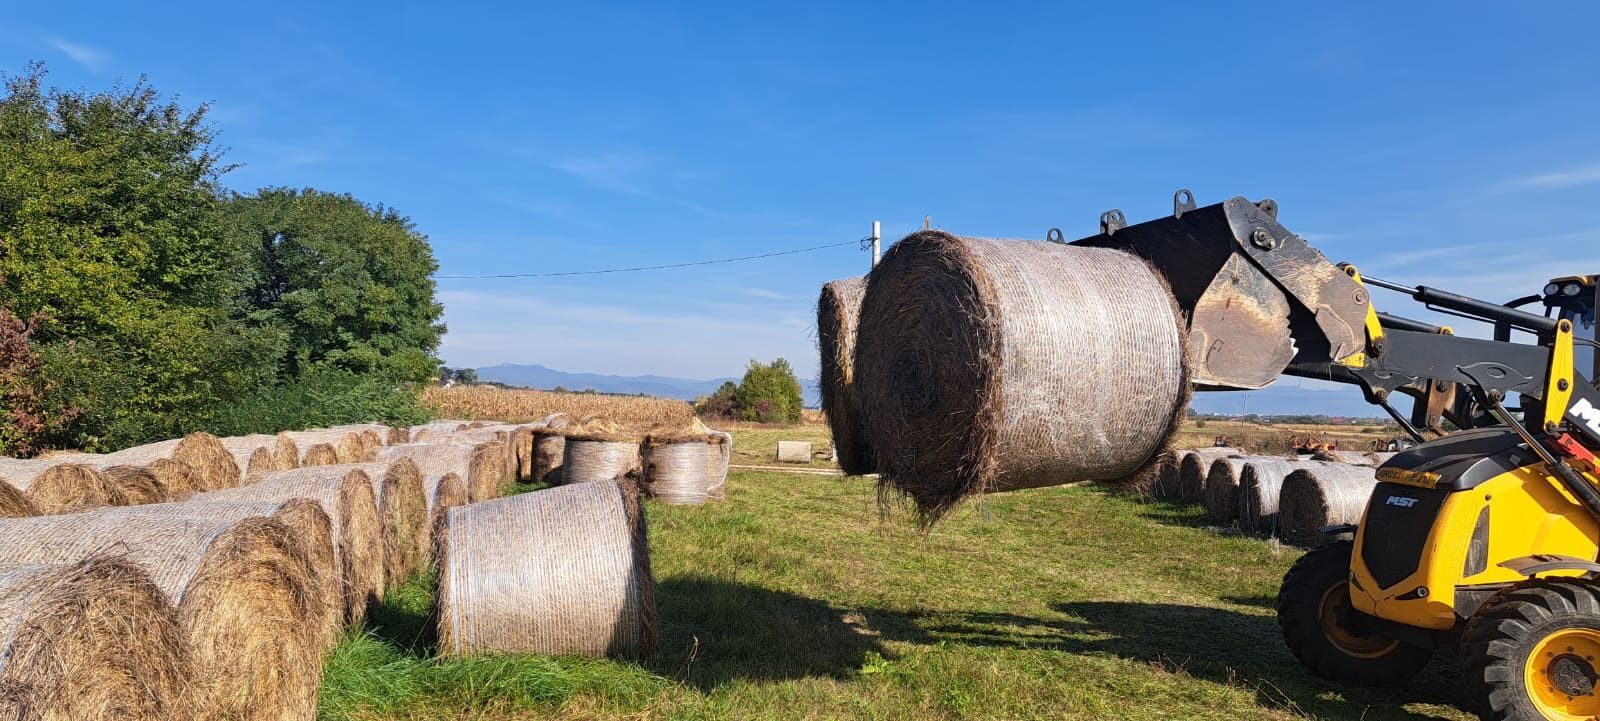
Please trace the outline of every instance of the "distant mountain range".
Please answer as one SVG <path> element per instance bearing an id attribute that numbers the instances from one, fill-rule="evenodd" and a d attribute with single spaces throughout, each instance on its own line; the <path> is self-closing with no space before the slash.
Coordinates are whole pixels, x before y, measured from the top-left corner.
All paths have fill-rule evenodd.
<path id="1" fill-rule="evenodd" d="M 1329 416 L 1359 418 L 1387 416 L 1380 407 L 1367 403 L 1357 387 L 1321 388 L 1303 387 L 1296 378 L 1284 378 L 1263 390 L 1244 392 L 1195 392 L 1190 406 L 1201 413 L 1214 413 L 1228 415 L 1240 415 L 1245 412 L 1263 415 L 1325 414 Z M 1396 405 L 1403 412 L 1409 412 L 1409 402 L 1404 400 Z"/>
<path id="2" fill-rule="evenodd" d="M 480 380 L 503 383 L 507 385 L 548 390 L 559 386 L 572 391 L 593 390 L 606 393 L 641 394 L 692 401 L 699 397 L 711 394 L 726 381 L 738 382 L 739 378 L 719 378 L 706 380 L 679 378 L 651 375 L 629 376 L 588 373 L 572 373 L 553 369 L 540 365 L 501 364 L 494 366 L 476 369 Z M 819 403 L 818 394 L 811 384 L 802 382 L 806 405 L 814 407 Z"/>

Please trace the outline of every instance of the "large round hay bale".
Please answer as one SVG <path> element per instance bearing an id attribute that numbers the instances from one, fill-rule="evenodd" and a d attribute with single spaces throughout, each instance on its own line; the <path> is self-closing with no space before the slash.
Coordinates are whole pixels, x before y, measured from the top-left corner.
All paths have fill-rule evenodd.
<path id="1" fill-rule="evenodd" d="M 126 505 L 126 500 L 120 490 L 92 465 L 57 460 L 0 458 L 0 482 L 21 494 L 39 514 L 56 514 L 111 505 Z M 12 516 L 29 515 L 13 503 L 5 513 Z M 12 494 L 0 494 L 0 499 Z"/>
<path id="2" fill-rule="evenodd" d="M 110 455 L 74 453 L 52 455 L 48 460 L 84 464 L 97 468 L 103 473 L 114 467 L 140 468 L 148 472 L 154 477 L 169 500 L 179 500 L 202 489 L 203 483 L 197 471 L 186 463 L 162 457 L 143 459 L 125 458 L 121 461 L 112 459 Z"/>
<path id="3" fill-rule="evenodd" d="M 532 435 L 530 480 L 555 485 L 561 483 L 561 465 L 564 458 L 566 438 L 563 429 L 546 427 L 534 431 Z"/>
<path id="4" fill-rule="evenodd" d="M 1182 456 L 1187 455 L 1188 451 L 1174 451 L 1161 454 L 1156 461 L 1156 465 L 1152 473 L 1148 474 L 1148 483 L 1142 488 L 1134 488 L 1137 492 L 1148 493 L 1151 497 L 1163 499 L 1178 499 L 1178 477 L 1180 460 Z"/>
<path id="5" fill-rule="evenodd" d="M 303 547 L 279 521 L 257 517 L 235 520 L 114 513 L 77 513 L 54 516 L 0 520 L 0 564 L 74 563 L 111 552 L 142 568 L 177 610 L 195 668 L 190 692 L 196 707 L 193 717 L 270 721 L 313 719 L 325 641 L 318 588 L 304 575 Z"/>
<path id="6" fill-rule="evenodd" d="M 386 447 L 380 455 L 379 461 L 392 462 L 401 458 L 411 458 L 425 477 L 455 472 L 466 485 L 469 496 L 473 502 L 498 497 L 505 482 L 503 446 L 497 442 L 485 443 L 437 443 L 429 442 Z"/>
<path id="7" fill-rule="evenodd" d="M 159 591 L 145 571 L 133 563 L 107 555 L 74 563 L 9 565 L 0 568 L 0 627 L 7 629 L 0 643 L 0 718 L 21 721 L 93 719 L 103 721 L 177 720 L 193 717 L 184 697 L 193 675 L 189 648 L 172 604 Z"/>
<path id="8" fill-rule="evenodd" d="M 1204 482 L 1211 465 L 1216 459 L 1232 455 L 1242 455 L 1242 450 L 1231 448 L 1204 448 L 1179 452 L 1176 488 L 1176 498 L 1184 502 L 1197 503 L 1203 499 Z"/>
<path id="9" fill-rule="evenodd" d="M 858 323 L 866 286 L 866 278 L 858 277 L 831 281 L 823 285 L 817 307 L 817 330 L 820 358 L 819 386 L 821 393 L 821 406 L 827 419 L 840 468 L 848 475 L 862 475 L 876 471 L 875 463 L 862 421 L 862 415 L 854 384 L 855 374 L 854 360 Z"/>
<path id="10" fill-rule="evenodd" d="M 1347 450 L 1321 450 L 1312 454 L 1311 459 L 1321 461 L 1376 467 L 1381 464 L 1382 460 L 1376 452 Z"/>
<path id="11" fill-rule="evenodd" d="M 483 500 L 500 496 L 505 488 L 516 481 L 517 455 L 512 436 L 513 426 L 482 426 L 484 427 L 433 436 L 436 442 L 465 443 L 478 446 L 482 448 L 492 447 L 498 456 L 490 466 L 499 478 L 487 489 L 491 495 L 484 496 L 474 495 L 474 501 Z"/>
<path id="12" fill-rule="evenodd" d="M 168 459 L 181 462 L 192 468 L 199 483 L 198 490 L 213 490 L 232 487 L 239 484 L 243 475 L 237 461 L 216 437 L 204 432 L 196 432 L 179 439 L 169 440 L 130 448 L 105 455 L 108 461 L 120 464 L 149 466 L 158 459 Z"/>
<path id="13" fill-rule="evenodd" d="M 1208 520 L 1222 524 L 1234 524 L 1240 520 L 1241 479 L 1247 468 L 1257 463 L 1276 463 L 1286 460 L 1282 458 L 1263 456 L 1227 456 L 1213 460 L 1203 483 L 1201 504 Z"/>
<path id="14" fill-rule="evenodd" d="M 117 489 L 126 505 L 137 505 L 166 502 L 174 499 L 174 495 L 168 491 L 161 479 L 152 471 L 144 466 L 130 465 L 112 465 L 100 470 L 108 483 Z"/>
<path id="15" fill-rule="evenodd" d="M 639 442 L 635 437 L 611 434 L 579 434 L 567 436 L 562 466 L 562 484 L 571 484 L 610 480 L 639 468 Z"/>
<path id="16" fill-rule="evenodd" d="M 695 505 L 722 498 L 722 479 L 718 473 L 719 448 L 724 442 L 723 436 L 706 433 L 653 433 L 646 436 L 640 448 L 641 465 L 646 485 L 652 495 L 666 503 L 678 505 Z"/>
<path id="17" fill-rule="evenodd" d="M 436 597 L 440 654 L 460 656 L 497 652 L 642 657 L 654 653 L 656 626 L 654 588 L 643 514 L 637 489 L 631 481 L 624 479 L 575 484 L 451 509 L 442 520 L 437 541 L 439 576 Z"/>
<path id="18" fill-rule="evenodd" d="M 382 533 L 384 576 L 388 588 L 394 588 L 404 584 L 420 565 L 428 542 L 430 516 L 426 500 L 422 475 L 416 463 L 411 458 L 400 458 L 390 462 L 383 461 L 346 466 L 364 471 L 372 481 Z"/>
<path id="19" fill-rule="evenodd" d="M 1284 479 L 1296 469 L 1320 466 L 1320 462 L 1280 458 L 1269 461 L 1262 461 L 1248 464 L 1239 478 L 1239 519 L 1241 528 L 1249 532 L 1262 533 L 1273 536 L 1277 536 L 1279 500 Z"/>
<path id="20" fill-rule="evenodd" d="M 16 518 L 40 515 L 40 511 L 33 504 L 23 492 L 8 483 L 0 483 L 0 518 Z"/>
<path id="21" fill-rule="evenodd" d="M 304 455 L 311 447 L 321 444 L 326 444 L 334 450 L 337 463 L 343 464 L 367 462 L 375 459 L 375 449 L 369 452 L 368 441 L 360 432 L 335 429 L 320 429 L 304 431 L 288 431 L 281 434 L 292 440 L 302 449 Z M 300 465 L 311 465 L 303 454 Z"/>
<path id="22" fill-rule="evenodd" d="M 204 518 L 238 521 L 253 517 L 269 518 L 283 525 L 289 532 L 289 536 L 299 547 L 305 564 L 304 575 L 320 600 L 314 615 L 322 619 L 326 634 L 325 645 L 331 647 L 339 640 L 345 613 L 330 520 L 319 504 L 308 499 L 295 498 L 278 501 L 212 502 L 204 501 L 173 502 L 101 509 L 93 512 L 104 515 L 150 515 L 184 518 Z"/>
<path id="23" fill-rule="evenodd" d="M 316 443 L 306 447 L 300 462 L 300 467 L 311 467 L 341 464 L 338 452 L 333 445 L 326 443 Z"/>
<path id="24" fill-rule="evenodd" d="M 966 238 L 925 230 L 897 243 L 870 275 L 858 329 L 855 383 L 882 484 L 910 496 L 926 521 L 933 521 L 971 494 L 1082 481 L 1129 483 L 1155 464 L 1181 421 L 1188 400 L 1184 323 L 1163 277 L 1140 259 L 1121 251 L 1038 242 Z"/>
<path id="25" fill-rule="evenodd" d="M 299 466 L 299 448 L 292 439 L 282 434 L 272 435 L 254 434 L 245 436 L 226 437 L 218 439 L 224 448 L 228 450 L 240 467 L 242 475 L 241 482 L 253 472 L 288 470 Z"/>
<path id="26" fill-rule="evenodd" d="M 1301 468 L 1290 473 L 1283 482 L 1279 500 L 1279 530 L 1284 541 L 1301 545 L 1318 545 L 1327 539 L 1317 529 L 1333 525 L 1359 523 L 1377 481 L 1374 467 L 1328 463 L 1312 468 Z"/>
<path id="27" fill-rule="evenodd" d="M 371 478 L 359 468 L 332 466 L 269 472 L 254 475 L 250 484 L 237 488 L 197 494 L 189 502 L 219 502 L 282 501 L 302 497 L 317 503 L 330 518 L 345 618 L 350 623 L 364 618 L 368 606 L 380 601 L 384 583 L 383 532 Z"/>

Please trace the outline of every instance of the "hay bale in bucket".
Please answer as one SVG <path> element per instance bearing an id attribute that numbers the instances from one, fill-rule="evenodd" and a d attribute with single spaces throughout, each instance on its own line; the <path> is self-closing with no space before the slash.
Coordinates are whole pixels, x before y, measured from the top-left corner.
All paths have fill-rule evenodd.
<path id="1" fill-rule="evenodd" d="M 722 446 L 726 441 L 725 434 L 712 434 L 703 430 L 699 432 L 652 432 L 646 436 L 641 446 L 640 455 L 646 486 L 651 494 L 666 503 L 678 505 L 698 505 L 710 500 L 720 500 L 724 495 L 724 485 L 719 466 Z"/>
<path id="2" fill-rule="evenodd" d="M 1279 500 L 1284 479 L 1294 470 L 1319 466 L 1319 462 L 1281 458 L 1248 464 L 1239 478 L 1239 526 L 1247 532 L 1262 533 L 1272 536 L 1277 536 Z"/>
<path id="3" fill-rule="evenodd" d="M 456 473 L 466 485 L 469 496 L 473 502 L 498 497 L 505 478 L 502 446 L 497 443 L 435 443 L 429 442 L 386 447 L 378 460 L 385 462 L 392 462 L 401 458 L 411 458 L 425 477 Z"/>
<path id="4" fill-rule="evenodd" d="M 817 307 L 817 329 L 820 359 L 819 385 L 821 393 L 821 406 L 827 419 L 840 468 L 848 475 L 861 475 L 875 472 L 875 462 L 862 420 L 862 414 L 854 383 L 856 338 L 862 302 L 865 296 L 866 278 L 857 277 L 832 281 L 823 285 Z"/>
<path id="5" fill-rule="evenodd" d="M 1209 521 L 1225 524 L 1233 524 L 1240 520 L 1241 490 L 1241 479 L 1247 468 L 1255 464 L 1280 462 L 1285 459 L 1265 456 L 1227 456 L 1213 460 L 1204 481 L 1201 504 Z"/>
<path id="6" fill-rule="evenodd" d="M 371 478 L 361 469 L 333 466 L 270 472 L 254 475 L 249 485 L 237 488 L 197 494 L 189 502 L 228 502 L 283 501 L 301 497 L 316 502 L 331 520 L 342 607 L 346 621 L 354 622 L 364 618 L 368 606 L 380 600 L 384 584 L 383 534 Z"/>
<path id="7" fill-rule="evenodd" d="M 897 243 L 870 275 L 858 329 L 855 383 L 883 488 L 900 491 L 915 502 L 925 522 L 933 521 L 971 494 L 1085 481 L 1130 484 L 1154 465 L 1182 421 L 1188 398 L 1184 321 L 1163 277 L 1139 258 L 1120 251 L 1038 242 L 968 238 L 924 230 Z"/>
<path id="8" fill-rule="evenodd" d="M 108 461 L 120 464 L 151 466 L 155 461 L 164 459 L 181 462 L 193 469 L 198 483 L 198 490 L 213 490 L 232 487 L 240 484 L 242 473 L 235 458 L 214 435 L 198 431 L 179 439 L 165 441 L 134 447 L 104 455 Z"/>
<path id="9" fill-rule="evenodd" d="M 316 697 L 326 639 L 317 586 L 303 575 L 308 565 L 290 531 L 277 521 L 256 517 L 236 521 L 203 518 L 93 512 L 0 520 L 0 564 L 74 563 L 112 552 L 143 569 L 176 610 L 194 665 L 191 699 L 196 704 L 193 718 L 224 718 L 254 721 L 314 718 Z"/>
<path id="10" fill-rule="evenodd" d="M 0 568 L 0 625 L 7 629 L 0 644 L 0 718 L 22 721 L 93 719 L 104 721 L 176 720 L 191 718 L 191 708 L 184 698 L 194 674 L 189 649 L 174 608 L 141 567 L 124 560 L 105 555 L 73 563 L 8 565 Z"/>
<path id="11" fill-rule="evenodd" d="M 1204 448 L 1183 452 L 1179 455 L 1176 488 L 1176 498 L 1184 502 L 1197 503 L 1203 499 L 1204 482 L 1212 464 L 1216 459 L 1232 455 L 1241 455 L 1242 451 L 1231 448 Z"/>
<path id="12" fill-rule="evenodd" d="M 608 481 L 638 469 L 640 465 L 640 445 L 637 437 L 612 433 L 593 433 L 581 432 L 568 434 L 565 441 L 561 475 L 563 484 L 574 484 L 598 481 Z"/>
<path id="13" fill-rule="evenodd" d="M 458 656 L 503 652 L 560 655 L 643 657 L 653 654 L 655 643 L 655 586 L 651 573 L 643 510 L 636 486 L 626 478 L 575 484 L 452 509 L 442 519 L 437 538 L 439 578 L 436 594 L 440 654 Z"/>
<path id="14" fill-rule="evenodd" d="M 1319 545 L 1327 539 L 1316 529 L 1333 525 L 1358 523 L 1377 483 L 1374 467 L 1330 463 L 1311 468 L 1301 468 L 1290 473 L 1283 482 L 1279 500 L 1279 527 L 1282 540 L 1301 545 Z"/>
<path id="15" fill-rule="evenodd" d="M 56 514 L 111 505 L 126 505 L 126 500 L 119 489 L 94 467 L 86 464 L 56 460 L 0 458 L 0 482 L 25 497 L 33 509 L 42 514 Z M 10 515 L 33 515 L 22 513 L 23 507 L 15 506 L 14 501 L 6 512 Z M 14 497 L 9 492 L 1 495 Z"/>

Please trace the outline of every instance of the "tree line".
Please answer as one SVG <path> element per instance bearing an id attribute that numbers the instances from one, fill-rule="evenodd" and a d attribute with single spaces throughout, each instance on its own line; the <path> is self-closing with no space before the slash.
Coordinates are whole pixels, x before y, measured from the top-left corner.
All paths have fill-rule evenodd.
<path id="1" fill-rule="evenodd" d="M 0 105 L 0 455 L 24 455 L 55 447 L 106 450 L 200 430 L 236 434 L 367 420 L 414 422 L 425 416 L 417 401 L 420 388 L 438 369 L 436 350 L 444 329 L 431 275 L 438 268 L 427 238 L 400 212 L 337 192 L 276 187 L 238 194 L 220 184 L 228 170 L 205 104 L 187 109 L 143 81 L 96 92 L 49 88 L 42 64 L 5 78 Z"/>

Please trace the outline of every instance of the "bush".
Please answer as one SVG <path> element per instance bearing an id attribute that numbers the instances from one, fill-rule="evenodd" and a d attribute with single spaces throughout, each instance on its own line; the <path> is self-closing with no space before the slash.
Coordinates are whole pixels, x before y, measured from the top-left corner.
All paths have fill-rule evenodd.
<path id="1" fill-rule="evenodd" d="M 319 367 L 285 383 L 262 387 L 217 411 L 205 429 L 217 435 L 240 435 L 365 422 L 380 422 L 392 425 L 414 425 L 426 422 L 431 416 L 420 403 L 420 387 L 416 384 L 355 373 L 337 368 Z"/>
<path id="2" fill-rule="evenodd" d="M 800 384 L 787 359 L 779 358 L 769 364 L 763 364 L 755 360 L 751 361 L 743 378 L 733 394 L 733 399 L 743 419 L 765 423 L 781 422 L 792 423 L 801 420 L 803 405 L 803 398 Z"/>
<path id="3" fill-rule="evenodd" d="M 0 412 L 0 455 L 25 456 L 40 451 L 43 438 L 59 431 L 80 413 L 78 409 L 61 403 L 50 385 L 40 374 L 43 362 L 30 338 L 37 321 L 25 322 L 4 308 L 0 308 Z"/>

